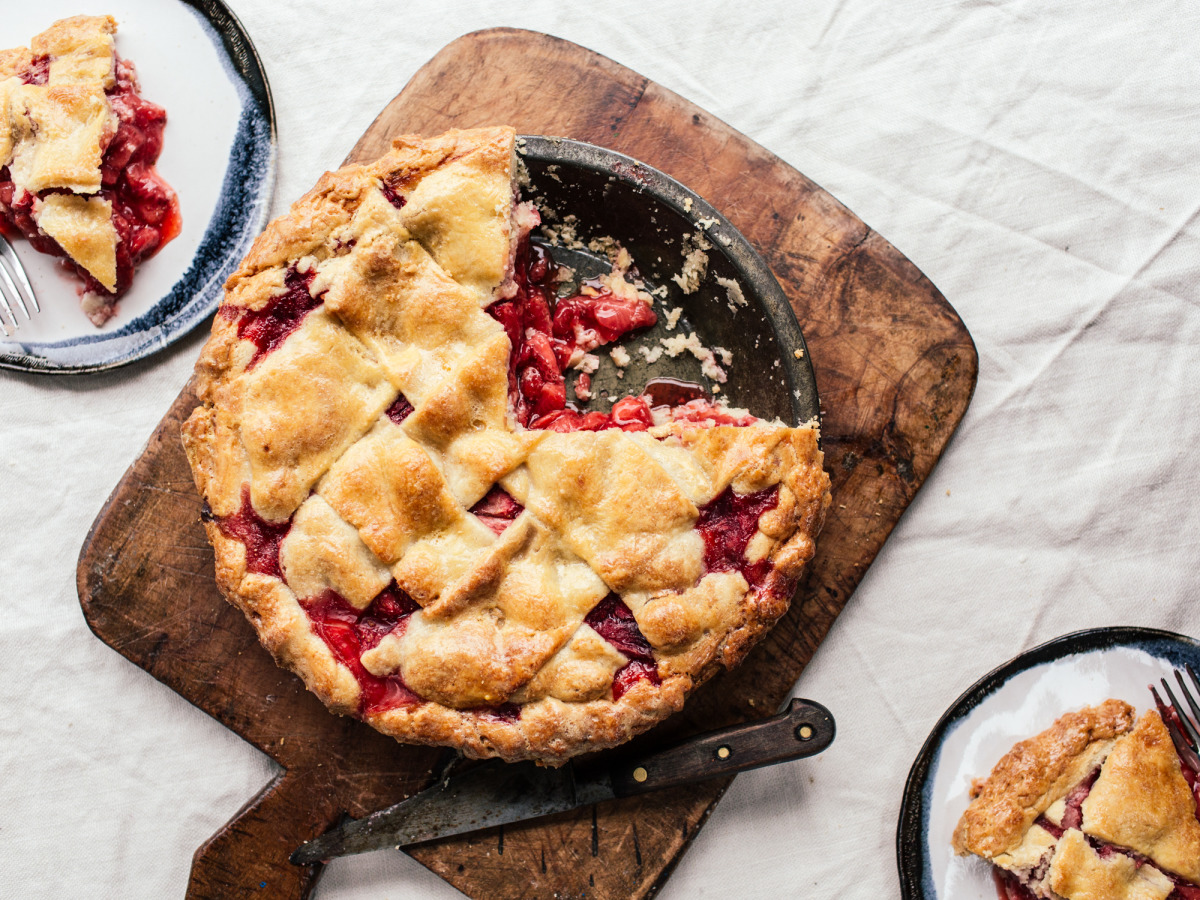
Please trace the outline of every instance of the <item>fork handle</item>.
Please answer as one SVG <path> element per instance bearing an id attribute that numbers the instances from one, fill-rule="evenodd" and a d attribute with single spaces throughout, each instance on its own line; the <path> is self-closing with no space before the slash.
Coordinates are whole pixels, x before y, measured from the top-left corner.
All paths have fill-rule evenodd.
<path id="1" fill-rule="evenodd" d="M 667 750 L 625 762 L 613 768 L 610 773 L 614 793 L 619 797 L 643 793 L 663 788 L 705 780 L 817 754 L 827 748 L 835 737 L 835 723 L 831 714 L 824 706 L 809 700 L 793 699 L 786 711 L 770 718 L 709 733 Z"/>

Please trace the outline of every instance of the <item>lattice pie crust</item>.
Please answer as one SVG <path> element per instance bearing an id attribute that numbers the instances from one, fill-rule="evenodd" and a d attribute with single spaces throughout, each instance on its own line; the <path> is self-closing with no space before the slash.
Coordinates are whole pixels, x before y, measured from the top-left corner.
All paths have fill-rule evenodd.
<path id="1" fill-rule="evenodd" d="M 327 173 L 286 215 L 270 224 L 233 277 L 197 368 L 198 407 L 184 427 L 185 446 L 202 496 L 221 589 L 247 616 L 267 648 L 335 712 L 355 715 L 402 741 L 451 745 L 471 755 L 559 762 L 574 754 L 616 745 L 680 708 L 688 692 L 721 666 L 734 666 L 787 608 L 830 501 L 815 429 L 745 419 L 745 428 L 676 418 L 659 410 L 652 425 L 566 433 L 524 426 L 514 415 L 510 333 L 489 311 L 525 295 L 518 259 L 535 214 L 515 199 L 513 130 L 495 128 L 401 139 L 377 162 Z"/>

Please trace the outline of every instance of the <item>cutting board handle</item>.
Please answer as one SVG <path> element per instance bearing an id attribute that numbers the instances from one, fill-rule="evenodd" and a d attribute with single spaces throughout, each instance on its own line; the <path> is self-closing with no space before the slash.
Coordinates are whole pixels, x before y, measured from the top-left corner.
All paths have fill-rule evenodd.
<path id="1" fill-rule="evenodd" d="M 296 847 L 326 831 L 338 817 L 339 810 L 320 802 L 329 796 L 328 790 L 317 790 L 306 774 L 288 771 L 270 783 L 195 853 L 186 897 L 190 900 L 221 900 L 255 896 L 307 898 L 322 871 L 323 865 L 295 866 L 287 858 Z"/>

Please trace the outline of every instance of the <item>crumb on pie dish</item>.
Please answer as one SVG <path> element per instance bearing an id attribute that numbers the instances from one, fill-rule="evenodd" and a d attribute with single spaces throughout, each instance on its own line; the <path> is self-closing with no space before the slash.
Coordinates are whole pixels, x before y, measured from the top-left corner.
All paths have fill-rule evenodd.
<path id="1" fill-rule="evenodd" d="M 336 713 L 354 715 L 401 741 L 453 746 L 470 755 L 558 764 L 576 754 L 617 745 L 680 709 L 688 692 L 720 668 L 735 665 L 787 609 L 831 500 L 815 424 L 793 428 L 695 397 L 661 405 L 649 394 L 620 399 L 605 413 L 568 406 L 563 371 L 586 364 L 592 351 L 657 321 L 651 296 L 620 268 L 569 296 L 555 297 L 558 274 L 551 253 L 528 238 L 540 214 L 518 196 L 514 130 L 497 127 L 400 138 L 380 160 L 328 173 L 283 216 L 270 224 L 232 277 L 196 371 L 200 404 L 182 429 L 223 594 L 245 613 L 266 648 Z"/>
<path id="2" fill-rule="evenodd" d="M 1168 900 L 1200 900 L 1200 828 L 1198 775 L 1182 762 L 1158 711 L 1151 710 L 1135 721 L 1135 709 L 1121 700 L 1114 699 L 1063 716 L 1045 731 L 1014 746 L 997 764 L 989 776 L 973 785 L 972 800 L 955 829 L 952 843 L 957 854 L 976 854 L 992 863 L 1000 900 Z"/>
<path id="3" fill-rule="evenodd" d="M 115 314 L 117 301 L 131 286 L 134 270 L 180 232 L 178 197 L 154 168 L 162 147 L 166 111 L 142 98 L 134 64 L 116 55 L 114 41 L 117 24 L 111 16 L 78 16 L 61 20 L 31 40 L 31 46 L 0 51 L 0 228 L 23 235 L 40 252 L 59 257 L 79 277 L 83 311 L 99 327 Z"/>

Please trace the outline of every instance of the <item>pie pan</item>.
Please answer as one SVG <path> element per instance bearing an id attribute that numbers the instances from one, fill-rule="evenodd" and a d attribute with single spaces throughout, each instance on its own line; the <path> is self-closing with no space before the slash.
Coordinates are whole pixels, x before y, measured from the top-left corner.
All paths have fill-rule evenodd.
<path id="1" fill-rule="evenodd" d="M 1186 663 L 1200 668 L 1200 641 L 1168 631 L 1137 627 L 1107 627 L 1071 633 L 1026 651 L 980 679 L 955 701 L 936 725 L 914 762 L 904 792 L 897 832 L 897 861 L 904 900 L 995 900 L 997 895 L 989 866 L 983 859 L 955 857 L 950 845 L 952 831 L 967 803 L 971 779 L 985 776 L 1014 743 L 1039 733 L 1064 713 L 1114 697 L 1133 704 L 1141 714 L 1153 705 L 1147 685 Z"/>
<path id="2" fill-rule="evenodd" d="M 614 399 L 639 393 L 649 379 L 666 378 L 701 384 L 735 407 L 746 408 L 757 417 L 799 425 L 819 416 L 815 376 L 799 324 L 787 298 L 769 268 L 745 237 L 705 200 L 664 173 L 612 150 L 569 139 L 528 135 L 518 138 L 518 151 L 530 176 L 522 197 L 537 204 L 545 225 L 552 230 L 566 221 L 576 227 L 579 239 L 571 245 L 612 238 L 629 252 L 638 273 L 650 289 L 667 288 L 667 298 L 656 300 L 659 324 L 622 341 L 631 358 L 622 372 L 610 359 L 606 348 L 597 352 L 602 362 L 591 383 L 595 398 L 587 408 L 607 410 Z M 699 360 L 687 352 L 650 363 L 636 349 L 660 346 L 660 340 L 694 332 L 704 347 L 722 347 L 732 354 L 724 385 L 703 376 Z M 681 273 L 687 241 L 699 233 L 709 245 L 707 271 L 695 293 L 685 294 L 671 278 Z M 561 240 L 550 249 L 556 262 L 574 269 L 578 277 L 591 277 L 610 270 L 604 252 L 570 247 Z M 676 306 L 683 310 L 674 329 L 668 329 L 665 312 Z"/>

